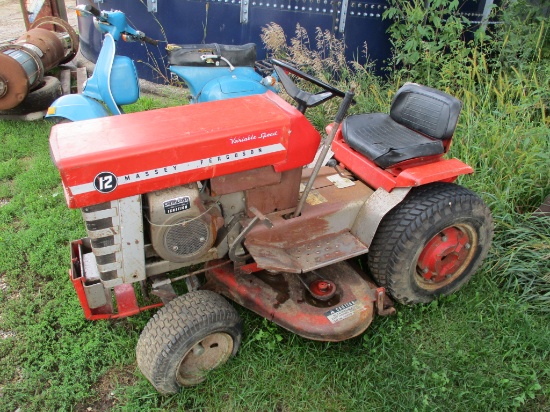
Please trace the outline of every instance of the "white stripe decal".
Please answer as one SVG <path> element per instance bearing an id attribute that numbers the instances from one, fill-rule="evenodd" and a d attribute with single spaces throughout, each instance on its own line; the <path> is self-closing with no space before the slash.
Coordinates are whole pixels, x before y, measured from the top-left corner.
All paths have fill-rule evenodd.
<path id="1" fill-rule="evenodd" d="M 234 162 L 250 158 L 287 150 L 280 142 L 276 144 L 250 149 L 243 150 L 236 152 L 188 162 L 144 171 L 137 172 L 118 177 L 118 185 L 122 185 L 150 179 L 158 178 L 169 175 L 183 173 L 189 171 L 221 164 Z M 72 194 L 77 195 L 96 191 L 92 182 L 70 187 Z"/>

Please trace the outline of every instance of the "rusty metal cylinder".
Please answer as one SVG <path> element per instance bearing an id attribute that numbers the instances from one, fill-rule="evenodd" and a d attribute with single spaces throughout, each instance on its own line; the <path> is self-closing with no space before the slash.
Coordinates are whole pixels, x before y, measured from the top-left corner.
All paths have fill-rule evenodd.
<path id="1" fill-rule="evenodd" d="M 18 63 L 25 72 L 28 78 L 28 82 L 31 88 L 42 79 L 40 75 L 43 71 L 43 66 L 39 58 L 36 54 L 31 52 L 34 50 L 26 50 L 23 48 L 18 48 L 16 49 L 9 49 L 4 51 L 4 55 L 13 59 Z M 3 70 L 0 68 L 0 72 Z"/>
<path id="2" fill-rule="evenodd" d="M 30 30 L 17 39 L 14 43 L 6 45 L 0 47 L 0 110 L 7 110 L 15 107 L 23 101 L 29 92 L 40 85 L 43 79 L 44 73 L 60 64 L 72 60 L 78 49 L 78 37 L 72 28 L 63 20 L 51 17 L 35 21 L 35 27 Z M 57 32 L 38 27 L 47 24 L 51 26 L 61 26 L 66 32 Z"/>
<path id="3" fill-rule="evenodd" d="M 35 48 L 35 50 L 40 57 L 46 71 L 55 67 L 64 59 L 66 50 L 68 45 L 63 38 L 63 34 L 39 28 L 34 28 L 29 31 L 16 40 L 15 44 L 24 46 L 30 49 Z"/>

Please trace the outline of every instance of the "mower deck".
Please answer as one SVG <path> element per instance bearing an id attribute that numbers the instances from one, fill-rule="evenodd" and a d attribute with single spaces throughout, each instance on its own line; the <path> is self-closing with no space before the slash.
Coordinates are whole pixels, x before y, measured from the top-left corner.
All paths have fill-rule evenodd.
<path id="1" fill-rule="evenodd" d="M 367 329 L 373 319 L 375 303 L 379 314 L 386 315 L 394 312 L 392 305 L 385 295 L 384 288 L 379 288 L 358 269 L 353 268 L 348 262 L 342 261 L 306 274 L 280 273 L 275 274 L 260 269 L 254 264 L 235 269 L 230 265 L 213 268 L 206 273 L 207 281 L 203 288 L 220 293 L 239 304 L 276 323 L 286 329 L 308 339 L 324 341 L 341 341 L 357 336 Z M 314 298 L 305 285 L 318 285 L 319 281 L 334 285 L 335 292 L 327 301 Z M 210 262 L 207 266 L 214 267 L 218 262 Z"/>

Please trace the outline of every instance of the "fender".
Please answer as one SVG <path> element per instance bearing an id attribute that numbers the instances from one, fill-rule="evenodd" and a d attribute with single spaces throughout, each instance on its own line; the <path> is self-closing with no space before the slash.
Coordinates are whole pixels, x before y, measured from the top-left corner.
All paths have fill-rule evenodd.
<path id="1" fill-rule="evenodd" d="M 224 76 L 218 79 L 214 79 L 205 85 L 201 91 L 197 99 L 199 103 L 215 100 L 220 100 L 265 93 L 269 88 L 261 84 L 260 82 L 262 78 L 254 72 L 252 74 L 258 77 L 238 76 L 234 75 L 230 76 Z"/>
<path id="2" fill-rule="evenodd" d="M 199 103 L 264 93 L 270 90 L 276 93 L 279 91 L 272 86 L 266 86 L 261 83 L 263 78 L 250 67 L 236 67 L 232 72 L 226 67 L 206 67 L 178 66 L 172 65 L 169 70 L 182 78 L 188 86 L 191 94 L 190 103 Z M 219 73 L 227 73 L 222 75 Z"/>
<path id="3" fill-rule="evenodd" d="M 395 188 L 415 187 L 435 182 L 453 182 L 461 175 L 473 173 L 473 168 L 457 159 L 456 158 L 448 159 L 439 158 L 422 164 L 403 166 L 403 169 L 382 169 L 373 162 L 348 146 L 343 139 L 341 130 L 339 130 L 332 144 L 332 149 L 337 160 L 343 164 L 369 186 L 373 188 L 382 188 L 390 193 Z"/>
<path id="4" fill-rule="evenodd" d="M 76 121 L 92 119 L 104 117 L 108 117 L 109 113 L 104 106 L 94 99 L 78 94 L 64 95 L 52 103 L 45 118 L 63 118 L 72 121 Z"/>
<path id="5" fill-rule="evenodd" d="M 435 182 L 453 182 L 458 176 L 473 173 L 473 168 L 470 166 L 455 158 L 450 159 L 441 159 L 435 162 L 407 168 L 400 173 L 396 179 L 396 187 L 413 187 Z"/>

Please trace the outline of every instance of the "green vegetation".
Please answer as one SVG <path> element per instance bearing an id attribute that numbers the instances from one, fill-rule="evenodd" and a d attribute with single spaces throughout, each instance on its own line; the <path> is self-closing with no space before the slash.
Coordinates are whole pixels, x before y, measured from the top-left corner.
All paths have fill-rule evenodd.
<path id="1" fill-rule="evenodd" d="M 440 89 L 458 97 L 464 103 L 450 154 L 473 166 L 476 175 L 460 178 L 459 182 L 479 193 L 490 207 L 496 222 L 496 237 L 493 250 L 495 280 L 519 293 L 520 299 L 540 311 L 550 312 L 550 246 L 547 220 L 528 217 L 550 191 L 550 41 L 550 31 L 547 20 L 540 14 L 540 10 L 521 0 L 502 10 L 495 10 L 504 24 L 467 34 L 468 21 L 457 13 L 458 1 L 440 0 L 430 1 L 427 12 L 424 0 L 390 0 L 391 7 L 383 15 L 394 23 L 389 28 L 394 49 L 387 78 L 381 79 L 370 72 L 368 67 L 351 62 L 351 66 L 345 65 L 342 44 L 329 33 L 318 30 L 313 42 L 299 25 L 294 38 L 288 43 L 280 26 L 272 24 L 264 29 L 262 39 L 273 54 L 301 64 L 302 69 L 308 70 L 327 82 L 338 82 L 344 91 L 352 82 L 356 87 L 356 103 L 351 112 L 388 112 L 393 94 L 408 80 Z M 309 116 L 319 130 L 335 115 L 338 102 L 334 99 L 323 106 L 310 111 Z"/>
<path id="2" fill-rule="evenodd" d="M 86 235 L 79 211 L 67 209 L 57 171 L 50 160 L 48 144 L 49 123 L 0 122 L 0 411 L 87 410 L 161 411 L 165 410 L 288 411 L 400 410 L 405 411 L 550 411 L 550 224 L 547 218 L 536 218 L 530 214 L 550 191 L 550 144 L 548 108 L 550 100 L 550 63 L 547 23 L 519 1 L 521 24 L 513 10 L 506 10 L 503 18 L 511 24 L 501 25 L 440 57 L 439 35 L 421 33 L 406 27 L 392 29 L 395 50 L 394 70 L 386 80 L 377 79 L 363 66 L 342 72 L 342 65 L 326 66 L 324 61 L 338 62 L 338 53 L 309 51 L 309 57 L 320 61 L 313 72 L 328 79 L 338 70 L 342 89 L 353 80 L 357 87 L 358 102 L 353 111 L 387 110 L 394 92 L 406 81 L 417 81 L 449 91 L 465 101 L 451 154 L 474 166 L 476 174 L 462 178 L 460 183 L 478 192 L 492 209 L 496 225 L 495 244 L 485 264 L 462 291 L 424 306 L 407 307 L 398 305 L 396 317 L 378 317 L 362 336 L 340 343 L 308 342 L 239 307 L 245 325 L 243 345 L 237 357 L 211 375 L 205 383 L 167 398 L 157 394 L 135 366 L 135 344 L 151 313 L 109 322 L 86 322 L 68 277 L 68 241 Z M 315 125 L 323 127 L 335 110 L 335 102 L 310 113 Z M 390 9 L 387 16 L 403 27 L 410 13 L 418 13 L 413 0 L 411 10 Z M 164 102 L 147 97 L 131 109 L 136 111 L 160 107 Z M 452 33 L 463 20 L 445 19 Z M 414 62 L 404 58 L 415 50 L 423 50 Z M 432 1 L 435 12 L 450 2 Z M 404 39 L 417 40 L 405 50 Z M 436 20 L 430 15 L 426 18 L 436 27 Z"/>

